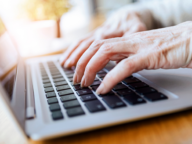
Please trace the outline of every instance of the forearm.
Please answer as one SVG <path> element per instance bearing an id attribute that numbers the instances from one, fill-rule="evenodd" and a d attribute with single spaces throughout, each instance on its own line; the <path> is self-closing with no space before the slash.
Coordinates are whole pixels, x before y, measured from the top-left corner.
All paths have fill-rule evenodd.
<path id="1" fill-rule="evenodd" d="M 142 20 L 146 25 L 148 30 L 164 27 L 175 25 L 176 25 L 182 22 L 192 20 L 192 1 L 190 0 L 165 0 L 161 1 L 153 1 L 142 3 L 137 3 L 126 6 L 121 9 L 126 12 L 131 11 L 138 13 L 138 14 Z"/>

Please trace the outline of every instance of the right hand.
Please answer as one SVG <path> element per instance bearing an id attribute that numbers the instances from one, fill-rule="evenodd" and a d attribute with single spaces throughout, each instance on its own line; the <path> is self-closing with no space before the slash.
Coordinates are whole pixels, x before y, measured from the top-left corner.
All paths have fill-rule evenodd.
<path id="1" fill-rule="evenodd" d="M 142 21 L 138 14 L 135 12 L 129 11 L 122 9 L 121 9 L 116 12 L 100 27 L 85 37 L 79 40 L 75 43 L 71 45 L 61 57 L 60 60 L 61 65 L 67 68 L 74 66 L 78 61 L 83 54 L 89 47 L 92 43 L 93 41 L 97 40 L 113 38 L 117 37 L 121 37 L 129 35 L 133 33 L 147 30 L 146 26 Z"/>

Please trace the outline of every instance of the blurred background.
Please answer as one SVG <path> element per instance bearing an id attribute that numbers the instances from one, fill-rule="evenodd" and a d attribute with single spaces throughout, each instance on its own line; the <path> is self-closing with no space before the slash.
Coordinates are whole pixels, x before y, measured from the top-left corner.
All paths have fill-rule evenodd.
<path id="1" fill-rule="evenodd" d="M 64 51 L 70 43 L 84 35 L 103 23 L 106 18 L 110 15 L 117 9 L 125 5 L 135 2 L 137 0 L 0 0 L 0 15 L 19 50 L 21 56 L 25 57 L 29 57 Z"/>

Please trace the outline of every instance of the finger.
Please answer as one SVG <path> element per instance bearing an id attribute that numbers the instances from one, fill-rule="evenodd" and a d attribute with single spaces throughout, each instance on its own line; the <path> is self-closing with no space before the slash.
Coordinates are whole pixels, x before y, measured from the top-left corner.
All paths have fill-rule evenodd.
<path id="1" fill-rule="evenodd" d="M 84 74 L 84 78 L 83 76 L 82 82 L 81 80 L 83 86 L 89 86 L 93 81 L 95 77 L 95 74 L 105 66 L 104 64 L 108 63 L 110 59 L 111 60 L 114 59 L 115 56 L 119 57 L 121 59 L 123 58 L 118 55 L 123 55 L 123 56 L 127 55 L 127 58 L 130 54 L 131 53 L 136 53 L 137 49 L 136 48 L 134 49 L 129 43 L 125 42 L 116 42 L 114 43 L 105 43 L 90 60 L 87 65 Z"/>
<path id="2" fill-rule="evenodd" d="M 104 43 L 108 43 L 112 42 L 119 41 L 119 38 L 115 38 L 117 39 L 102 40 L 98 40 L 93 42 L 91 45 L 82 56 L 79 60 L 77 64 L 76 71 L 74 75 L 74 80 L 73 78 L 74 83 L 78 83 L 82 81 L 81 80 L 83 76 L 85 69 L 86 66 L 89 61 L 98 50 Z"/>
<path id="3" fill-rule="evenodd" d="M 64 53 L 60 58 L 60 64 L 63 65 L 64 65 L 66 61 L 71 54 L 71 52 L 72 54 L 74 50 L 81 44 L 82 40 L 81 40 L 79 41 L 78 41 L 72 44 Z"/>
<path id="4" fill-rule="evenodd" d="M 120 31 L 116 30 L 117 31 L 108 31 L 102 34 L 102 38 L 105 39 L 113 38 L 118 37 L 122 37 L 124 33 L 122 32 L 124 31 Z"/>
<path id="5" fill-rule="evenodd" d="M 135 55 L 131 57 L 123 60 L 113 69 L 106 75 L 96 92 L 98 94 L 104 94 L 108 92 L 118 83 L 124 79 L 129 76 L 133 73 L 137 72 L 146 68 L 148 62 L 146 57 L 142 57 L 141 55 Z"/>
<path id="6" fill-rule="evenodd" d="M 60 58 L 60 64 L 63 65 L 64 65 L 66 61 L 77 47 L 84 41 L 93 35 L 91 34 L 93 33 L 90 34 L 87 36 L 77 41 L 70 46 L 64 53 Z"/>
<path id="7" fill-rule="evenodd" d="M 118 26 L 116 26 L 117 24 L 115 26 L 116 27 L 106 26 L 104 26 L 98 29 L 95 34 L 96 40 L 105 39 L 113 38 L 118 37 L 122 37 L 124 33 L 124 32 L 118 29 Z M 114 23 L 113 25 L 114 26 Z"/>
<path id="8" fill-rule="evenodd" d="M 145 25 L 143 24 L 140 24 L 136 25 L 130 28 L 128 31 L 124 33 L 123 37 L 125 37 L 137 32 L 146 31 L 147 30 Z"/>
<path id="9" fill-rule="evenodd" d="M 68 58 L 68 59 L 65 64 L 64 66 L 66 67 L 70 67 L 74 66 L 82 55 L 89 47 L 92 43 L 94 39 L 92 36 L 91 38 L 90 38 L 83 42 L 77 47 L 79 48 L 76 48 L 73 52 Z"/>

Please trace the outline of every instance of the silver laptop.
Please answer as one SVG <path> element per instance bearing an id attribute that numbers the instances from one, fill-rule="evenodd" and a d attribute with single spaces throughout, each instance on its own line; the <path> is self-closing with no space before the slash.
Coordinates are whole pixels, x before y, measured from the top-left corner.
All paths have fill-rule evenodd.
<path id="1" fill-rule="evenodd" d="M 47 139 L 60 136 L 64 136 L 86 131 L 119 124 L 139 120 L 146 118 L 175 112 L 190 108 L 192 105 L 192 69 L 156 70 L 145 70 L 128 77 L 114 87 L 111 92 L 104 95 L 97 95 L 95 91 L 104 77 L 115 65 L 111 62 L 103 69 L 98 72 L 94 82 L 90 87 L 85 88 L 81 88 L 80 85 L 73 85 L 72 81 L 75 68 L 69 69 L 65 69 L 61 67 L 58 61 L 60 55 L 54 55 L 50 56 L 26 59 L 26 60 L 20 58 L 8 33 L 5 31 L 0 33 L 0 75 L 1 79 L 0 84 L 0 97 L 4 102 L 9 111 L 16 122 L 18 127 L 22 130 L 25 135 L 35 140 Z"/>

